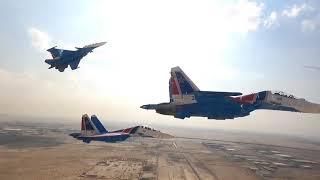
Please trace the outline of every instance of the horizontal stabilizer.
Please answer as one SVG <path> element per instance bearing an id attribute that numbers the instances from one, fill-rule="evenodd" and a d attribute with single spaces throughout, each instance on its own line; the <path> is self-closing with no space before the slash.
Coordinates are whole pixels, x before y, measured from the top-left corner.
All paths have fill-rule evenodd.
<path id="1" fill-rule="evenodd" d="M 47 64 L 52 65 L 54 60 L 52 59 L 46 59 L 45 61 Z"/>
<path id="2" fill-rule="evenodd" d="M 239 92 L 223 92 L 207 91 L 197 91 L 199 92 L 195 92 L 195 94 L 198 93 L 202 95 L 211 96 L 224 96 L 222 97 L 229 96 L 239 96 L 243 94 Z"/>
<path id="3" fill-rule="evenodd" d="M 55 46 L 46 50 L 49 51 L 49 52 L 57 47 L 58 46 Z"/>

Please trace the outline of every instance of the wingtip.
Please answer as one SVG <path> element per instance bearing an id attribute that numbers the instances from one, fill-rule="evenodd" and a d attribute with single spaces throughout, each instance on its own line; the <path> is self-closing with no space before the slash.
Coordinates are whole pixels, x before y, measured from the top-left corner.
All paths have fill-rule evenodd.
<path id="1" fill-rule="evenodd" d="M 181 70 L 180 66 L 174 66 L 176 67 L 172 67 L 171 70 L 172 71 L 181 71 Z"/>
<path id="2" fill-rule="evenodd" d="M 50 50 L 51 50 L 57 47 L 58 46 L 53 46 L 55 47 L 52 47 L 46 50 L 50 52 Z"/>

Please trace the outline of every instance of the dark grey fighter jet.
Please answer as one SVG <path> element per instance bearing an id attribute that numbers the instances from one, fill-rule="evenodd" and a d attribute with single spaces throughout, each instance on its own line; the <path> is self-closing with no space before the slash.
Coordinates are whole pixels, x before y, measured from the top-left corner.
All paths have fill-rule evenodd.
<path id="1" fill-rule="evenodd" d="M 46 59 L 45 62 L 50 65 L 49 69 L 54 68 L 58 69 L 61 73 L 62 72 L 68 67 L 68 64 L 72 70 L 78 69 L 78 65 L 81 59 L 85 56 L 90 52 L 94 52 L 92 50 L 105 44 L 107 42 L 99 42 L 101 43 L 97 43 L 85 46 L 81 48 L 75 48 L 78 50 L 72 50 L 56 49 L 56 46 L 49 49 L 47 51 L 51 53 L 53 59 Z"/>

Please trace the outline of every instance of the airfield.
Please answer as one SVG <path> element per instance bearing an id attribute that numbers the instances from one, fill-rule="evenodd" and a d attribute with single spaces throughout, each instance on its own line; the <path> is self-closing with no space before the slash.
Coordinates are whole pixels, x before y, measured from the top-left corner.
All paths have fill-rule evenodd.
<path id="1" fill-rule="evenodd" d="M 294 138 L 264 135 L 242 134 L 232 132 L 228 133 L 212 130 L 210 139 L 206 138 L 192 138 L 174 137 L 162 138 L 136 137 L 120 143 L 111 143 L 95 142 L 87 144 L 72 138 L 68 134 L 77 130 L 77 126 L 72 126 L 57 124 L 13 122 L 1 122 L 0 129 L 0 179 L 104 179 L 143 179 L 147 180 L 160 179 L 211 179 L 215 180 L 228 179 L 232 180 L 237 179 L 251 180 L 258 179 L 320 179 L 320 142 L 315 140 L 307 140 Z"/>

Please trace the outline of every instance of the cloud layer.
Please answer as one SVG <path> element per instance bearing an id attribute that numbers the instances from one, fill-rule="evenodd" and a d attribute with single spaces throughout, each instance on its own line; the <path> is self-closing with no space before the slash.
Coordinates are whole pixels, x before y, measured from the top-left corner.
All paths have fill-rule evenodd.
<path id="1" fill-rule="evenodd" d="M 283 10 L 282 13 L 283 16 L 286 16 L 290 18 L 295 18 L 302 14 L 304 12 L 311 11 L 314 9 L 305 3 L 303 3 L 299 5 L 295 4 L 290 7 Z"/>
<path id="2" fill-rule="evenodd" d="M 226 7 L 226 11 L 227 15 L 225 20 L 229 25 L 230 30 L 235 32 L 246 33 L 250 32 L 251 31 L 256 31 L 260 25 L 262 21 L 262 13 L 264 5 L 263 3 L 259 3 L 251 1 L 243 0 L 241 0 L 236 3 L 232 5 L 230 5 Z"/>
<path id="3" fill-rule="evenodd" d="M 47 33 L 40 30 L 34 27 L 30 27 L 28 30 L 28 33 L 31 39 L 31 43 L 33 47 L 37 49 L 37 50 L 42 52 L 43 51 L 49 48 L 51 40 L 51 38 Z"/>

